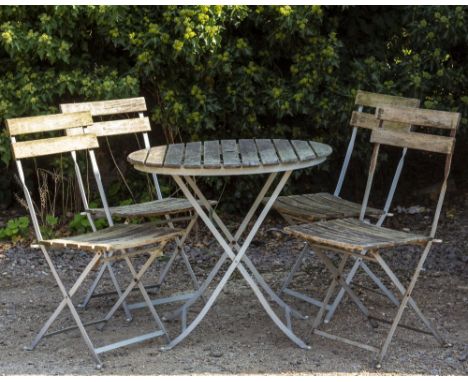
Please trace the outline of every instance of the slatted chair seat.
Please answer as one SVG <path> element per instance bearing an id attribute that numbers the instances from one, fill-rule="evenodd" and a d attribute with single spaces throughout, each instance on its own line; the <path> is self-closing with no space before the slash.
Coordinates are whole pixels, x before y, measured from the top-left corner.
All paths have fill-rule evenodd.
<path id="1" fill-rule="evenodd" d="M 39 244 L 53 248 L 70 248 L 88 250 L 116 251 L 156 244 L 164 241 L 164 242 L 183 234 L 183 230 L 163 227 L 152 222 L 143 224 L 120 224 L 97 231 L 75 236 L 65 238 L 46 240 L 41 240 Z"/>
<path id="2" fill-rule="evenodd" d="M 361 204 L 349 201 L 329 193 L 318 193 L 314 194 L 306 194 L 300 195 L 282 196 L 277 199 L 273 208 L 283 215 L 291 216 L 294 220 L 298 220 L 306 222 L 353 217 L 359 217 Z M 366 216 L 377 218 L 383 214 L 383 210 L 372 208 L 367 208 L 366 212 Z"/>
<path id="3" fill-rule="evenodd" d="M 162 215 L 175 214 L 193 211 L 193 207 L 187 199 L 181 198 L 164 198 L 164 199 L 134 204 L 119 206 L 109 207 L 112 216 L 124 218 L 137 217 L 164 216 Z M 106 217 L 104 208 L 90 208 L 85 211 L 96 217 Z M 215 205 L 217 201 L 210 201 L 210 205 Z"/>
<path id="4" fill-rule="evenodd" d="M 409 233 L 383 227 L 380 227 L 352 218 L 341 219 L 317 222 L 308 224 L 286 227 L 285 231 L 299 238 L 304 239 L 313 244 L 324 245 L 335 248 L 350 251 L 360 251 L 381 248 L 387 248 L 409 244 L 417 244 L 421 245 L 426 243 L 430 240 L 430 236 L 414 233 Z"/>

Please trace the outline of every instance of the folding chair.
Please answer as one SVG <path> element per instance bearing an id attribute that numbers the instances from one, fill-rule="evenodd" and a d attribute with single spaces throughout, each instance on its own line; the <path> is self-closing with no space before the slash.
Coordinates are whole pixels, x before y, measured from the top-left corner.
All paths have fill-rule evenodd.
<path id="1" fill-rule="evenodd" d="M 56 132 L 89 126 L 93 123 L 90 112 L 79 112 L 24 118 L 7 119 L 6 124 L 9 134 L 21 184 L 23 188 L 38 244 L 34 246 L 41 249 L 62 296 L 61 302 L 38 333 L 29 349 L 34 349 L 42 338 L 75 329 L 79 331 L 99 369 L 102 365 L 98 354 L 121 347 L 162 336 L 169 342 L 169 336 L 150 299 L 141 281 L 142 277 L 151 264 L 160 256 L 166 243 L 182 235 L 183 231 L 167 227 L 162 227 L 153 223 L 116 225 L 94 232 L 76 236 L 44 240 L 42 235 L 32 199 L 26 181 L 21 160 L 55 154 L 71 152 L 76 157 L 76 151 L 89 150 L 91 157 L 94 158 L 94 149 L 99 147 L 96 135 L 84 134 L 77 136 L 60 136 L 51 138 L 16 141 L 18 136 L 42 133 Z M 118 260 L 124 260 L 133 276 L 132 280 L 123 293 L 116 283 L 115 286 L 120 298 L 105 317 L 101 320 L 83 323 L 76 309 L 72 299 L 91 270 L 100 263 L 106 264 Z M 123 303 L 134 286 L 138 286 L 157 328 L 148 333 L 98 347 L 94 346 L 85 327 L 91 325 L 103 325 L 110 320 L 116 311 Z M 95 254 L 71 288 L 67 290 L 53 262 L 48 250 L 53 249 L 63 250 L 68 248 L 87 251 Z M 68 307 L 76 325 L 52 332 L 48 332 L 51 326 L 65 308 Z M 130 258 L 143 253 L 150 253 L 149 257 L 137 273 Z M 107 215 L 109 210 L 105 206 Z"/>
<path id="2" fill-rule="evenodd" d="M 189 221 L 184 231 L 182 238 L 176 238 L 177 246 L 163 269 L 156 284 L 144 286 L 148 289 L 161 287 L 167 275 L 177 256 L 181 256 L 188 272 L 195 290 L 199 289 L 199 283 L 184 249 L 184 243 L 196 223 L 198 216 L 189 202 L 184 198 L 177 198 L 171 197 L 163 198 L 157 176 L 152 174 L 157 200 L 120 206 L 108 206 L 106 195 L 97 162 L 91 158 L 92 168 L 98 182 L 98 188 L 104 208 L 90 208 L 86 199 L 82 178 L 78 175 L 78 184 L 81 192 L 86 214 L 93 230 L 96 231 L 93 219 L 99 217 L 105 217 L 109 223 L 113 225 L 113 218 L 164 217 L 164 221 L 169 227 L 174 228 L 174 222 L 181 221 Z M 138 142 L 138 134 L 141 134 L 145 149 L 150 147 L 148 132 L 152 130 L 148 119 L 143 113 L 147 111 L 146 103 L 144 97 L 90 102 L 60 104 L 61 112 L 72 112 L 89 111 L 95 120 L 94 124 L 85 128 L 84 132 L 95 134 L 98 138 L 106 138 L 110 151 L 109 137 L 135 134 Z M 117 293 L 116 291 L 95 293 L 97 287 L 107 268 L 112 281 L 116 278 L 109 263 L 101 266 L 97 275 L 80 307 L 85 308 L 88 304 L 91 298 Z M 130 310 L 145 307 L 144 302 L 131 305 L 128 309 L 126 304 L 122 304 L 128 320 L 132 320 Z M 189 298 L 192 294 L 187 294 L 165 298 L 163 302 L 167 303 Z M 76 173 L 80 172 L 76 157 L 73 156 Z M 69 130 L 67 135 L 80 134 L 83 132 Z M 177 214 L 189 214 L 189 216 L 170 218 Z M 158 299 L 153 302 L 157 304 L 162 301 Z M 210 200 L 211 205 L 216 203 Z"/>
<path id="3" fill-rule="evenodd" d="M 358 129 L 371 130 L 377 127 L 377 120 L 374 115 L 377 108 L 386 106 L 419 107 L 420 102 L 418 99 L 393 96 L 367 92 L 360 90 L 356 93 L 355 103 L 358 107 L 358 111 L 353 113 L 351 122 L 352 132 L 337 184 L 333 194 L 325 193 L 284 196 L 278 198 L 273 207 L 289 224 L 295 224 L 359 216 L 361 205 L 341 198 L 340 195 L 356 140 Z M 309 253 L 309 248 L 306 243 L 285 279 L 278 293 L 284 293 L 313 305 L 320 307 L 321 301 L 288 287 L 303 262 L 305 255 Z M 403 167 L 407 149 L 404 147 L 390 187 L 383 210 L 372 208 L 366 208 L 366 217 L 378 219 L 377 225 L 381 225 L 387 216 L 391 216 L 389 212 L 394 193 Z M 398 305 L 398 301 L 391 291 L 386 287 L 361 259 L 357 259 L 346 278 L 347 283 L 351 283 L 358 269 L 362 268 L 371 279 L 394 304 Z M 345 294 L 343 288 L 333 302 L 327 307 L 326 323 L 331 320 L 336 309 Z M 403 130 L 410 130 L 410 124 L 386 121 L 383 126 L 388 129 Z M 372 113 L 364 112 L 364 108 Z"/>
<path id="4" fill-rule="evenodd" d="M 396 131 L 380 128 L 372 130 L 371 141 L 374 145 L 368 178 L 359 218 L 349 218 L 325 221 L 287 227 L 285 231 L 296 237 L 306 240 L 331 273 L 333 277 L 321 307 L 312 325 L 311 333 L 359 347 L 377 353 L 376 367 L 380 368 L 396 329 L 398 326 L 408 329 L 433 335 L 441 345 L 447 345 L 428 319 L 424 316 L 411 296 L 421 270 L 432 245 L 436 241 L 435 236 L 438 222 L 446 191 L 455 141 L 455 135 L 460 119 L 459 113 L 411 108 L 383 108 L 378 110 L 377 116 L 380 126 L 385 122 L 397 122 L 419 126 L 423 132 Z M 364 220 L 377 162 L 380 145 L 387 145 L 444 154 L 446 157 L 443 181 L 432 224 L 429 234 L 409 233 L 370 224 Z M 392 322 L 379 317 L 371 315 L 345 280 L 343 274 L 343 270 L 348 257 L 361 258 L 379 264 L 401 295 L 398 310 Z M 331 334 L 319 329 L 326 308 L 338 283 L 343 289 L 367 319 L 391 324 L 390 329 L 381 347 L 373 346 Z M 408 286 L 404 286 L 379 253 L 382 248 L 386 250 L 404 245 L 420 245 L 423 249 Z M 428 331 L 399 323 L 408 303 L 424 324 Z M 337 267 L 324 253 L 323 250 L 332 251 L 342 257 Z M 449 136 L 437 135 L 426 132 L 437 130 L 449 130 Z"/>

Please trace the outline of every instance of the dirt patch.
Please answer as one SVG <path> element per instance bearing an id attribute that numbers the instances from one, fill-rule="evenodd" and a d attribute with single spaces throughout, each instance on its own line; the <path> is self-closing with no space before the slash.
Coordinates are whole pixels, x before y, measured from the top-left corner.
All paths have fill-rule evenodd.
<path id="1" fill-rule="evenodd" d="M 453 348 L 440 348 L 434 338 L 399 328 L 382 369 L 378 372 L 371 367 L 372 353 L 315 336 L 308 340 L 313 349 L 307 351 L 299 349 L 281 333 L 266 314 L 251 290 L 237 271 L 231 278 L 216 304 L 196 330 L 172 351 L 162 352 L 158 350 L 163 341 L 158 339 L 103 354 L 104 369 L 97 372 L 78 331 L 45 338 L 33 352 L 23 350 L 24 346 L 29 345 L 36 332 L 53 311 L 60 299 L 58 290 L 40 251 L 19 246 L 0 251 L 0 374 L 9 374 L 269 374 L 299 375 L 304 374 L 395 374 L 466 375 L 468 370 L 468 286 L 468 252 L 467 245 L 468 219 L 465 209 L 451 215 L 444 215 L 438 235 L 445 243 L 434 245 L 413 295 L 421 308 L 448 340 L 453 343 Z M 303 244 L 277 233 L 283 222 L 273 217 L 267 221 L 252 245 L 249 255 L 267 281 L 275 289 L 279 288 L 288 268 Z M 332 322 L 323 327 L 336 334 L 378 345 L 389 326 L 383 324 L 374 329 L 364 320 L 350 300 L 346 298 Z M 134 322 L 126 323 L 120 311 L 102 332 L 90 327 L 89 332 L 96 345 L 153 330 L 149 313 L 145 310 L 134 311 Z M 330 277 L 315 256 L 308 256 L 294 281 L 293 286 L 314 296 L 323 296 Z M 202 245 L 186 245 L 197 274 L 202 279 L 220 255 L 220 250 L 202 230 L 200 240 Z M 54 262 L 69 286 L 90 259 L 86 253 L 67 252 L 54 254 Z M 403 282 L 408 282 L 416 261 L 416 248 L 409 247 L 405 250 L 389 252 L 384 257 Z M 358 293 L 368 307 L 391 318 L 395 309 L 388 301 L 368 290 L 358 289 Z M 187 290 L 189 277 L 179 263 L 170 275 L 161 294 Z M 425 213 L 405 214 L 391 220 L 391 226 L 413 230 L 427 226 Z M 296 308 L 312 317 L 308 320 L 293 320 L 293 327 L 300 336 L 305 337 L 317 310 L 308 304 L 287 298 Z M 92 300 L 89 309 L 82 312 L 85 320 L 99 318 L 113 305 L 112 296 Z M 115 267 L 122 285 L 129 281 L 127 269 L 120 263 Z M 146 282 L 154 282 L 162 266 L 159 262 L 147 275 Z M 413 313 L 407 309 L 403 321 L 421 327 Z M 73 324 L 66 310 L 56 328 Z M 170 321 L 167 325 L 172 337 L 178 333 L 179 323 Z M 356 281 L 372 289 L 374 285 L 360 273 Z M 75 300 L 79 301 L 92 280 L 88 281 Z M 171 310 L 172 306 L 158 307 L 159 313 Z M 132 293 L 132 300 L 141 300 L 139 293 Z M 195 305 L 191 318 L 202 305 Z M 107 278 L 103 288 L 110 288 Z"/>

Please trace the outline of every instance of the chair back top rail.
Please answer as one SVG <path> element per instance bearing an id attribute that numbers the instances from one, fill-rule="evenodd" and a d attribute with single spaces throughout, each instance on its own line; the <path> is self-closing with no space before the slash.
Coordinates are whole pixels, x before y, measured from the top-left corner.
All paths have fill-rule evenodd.
<path id="1" fill-rule="evenodd" d="M 146 103 L 144 97 L 139 97 L 135 98 L 131 98 L 112 100 L 85 102 L 60 104 L 60 109 L 62 113 L 85 111 L 89 111 L 93 117 L 98 116 L 104 116 L 116 114 L 134 113 L 138 113 L 147 111 Z"/>
<path id="2" fill-rule="evenodd" d="M 93 124 L 91 113 L 82 111 L 80 112 L 74 112 L 63 114 L 44 115 L 38 116 L 17 118 L 7 119 L 6 122 L 7 131 L 10 136 L 38 133 L 61 130 L 65 130 L 69 128 L 78 127 L 89 126 Z"/>
<path id="3" fill-rule="evenodd" d="M 83 129 L 78 128 L 76 129 L 71 128 L 67 130 L 67 135 L 79 135 L 85 133 L 94 134 L 98 137 L 121 135 L 128 134 L 148 132 L 152 130 L 150 124 L 148 117 L 136 118 L 124 119 L 100 122 L 95 122 L 91 125 Z"/>
<path id="4" fill-rule="evenodd" d="M 360 90 L 358 90 L 355 99 L 355 104 L 358 105 L 375 108 L 387 106 L 406 107 L 420 107 L 420 100 L 416 98 L 409 98 L 389 95 L 369 92 Z"/>

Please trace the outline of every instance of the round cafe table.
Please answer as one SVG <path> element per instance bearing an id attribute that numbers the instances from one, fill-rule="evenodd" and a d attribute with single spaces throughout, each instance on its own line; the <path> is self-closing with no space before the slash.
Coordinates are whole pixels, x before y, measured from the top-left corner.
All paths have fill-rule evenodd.
<path id="1" fill-rule="evenodd" d="M 314 166 L 324 162 L 332 151 L 331 146 L 313 141 L 274 139 L 240 139 L 172 144 L 144 149 L 132 153 L 127 157 L 136 169 L 145 172 L 171 176 L 221 246 L 224 252 L 199 289 L 194 295 L 172 314 L 172 318 L 178 317 L 181 321 L 182 329 L 178 336 L 171 340 L 162 350 L 171 349 L 189 335 L 203 319 L 235 270 L 239 270 L 269 316 L 282 332 L 301 348 L 310 349 L 308 345 L 293 332 L 291 321 L 291 317 L 304 318 L 300 313 L 289 306 L 270 288 L 246 254 L 250 244 L 271 208 L 293 171 Z M 194 181 L 194 177 L 203 176 L 249 176 L 269 173 L 265 183 L 235 233 L 231 233 Z M 188 311 L 193 305 L 202 298 L 222 266 L 228 259 L 232 262 L 194 319 L 187 323 Z M 262 201 L 271 187 L 274 191 L 264 204 L 250 231 L 246 232 L 249 224 L 262 205 Z M 265 294 L 284 311 L 284 320 L 277 315 L 266 298 Z M 275 178 L 280 175 L 279 181 L 275 183 Z"/>

